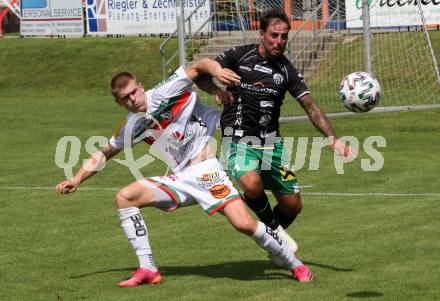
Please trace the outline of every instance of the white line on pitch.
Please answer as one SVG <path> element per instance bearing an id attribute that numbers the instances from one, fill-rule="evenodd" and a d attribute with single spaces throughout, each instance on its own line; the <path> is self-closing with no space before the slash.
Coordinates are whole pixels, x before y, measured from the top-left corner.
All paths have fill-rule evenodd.
<path id="1" fill-rule="evenodd" d="M 55 190 L 55 187 L 51 187 L 33 186 L 0 186 L 0 190 Z M 114 188 L 110 187 L 106 188 L 86 187 L 80 187 L 82 188 L 78 188 L 78 190 L 87 191 L 117 191 L 121 188 Z M 310 185 L 303 185 L 299 187 L 302 188 L 310 188 L 314 186 Z"/>
<path id="2" fill-rule="evenodd" d="M 381 192 L 375 193 L 353 193 L 331 192 L 300 192 L 304 195 L 330 196 L 403 196 L 401 197 L 408 196 L 431 196 L 436 197 L 440 196 L 440 193 L 379 193 Z M 0 186 L 0 190 L 55 190 L 55 187 L 30 186 Z M 82 187 L 77 190 L 88 191 L 117 191 L 121 188 L 103 187 L 105 188 L 89 187 Z M 305 185 L 300 188 L 309 188 L 314 187 L 311 185 Z M 271 194 L 270 191 L 266 193 Z"/>
<path id="3" fill-rule="evenodd" d="M 50 187 L 32 186 L 0 186 L 0 190 L 51 190 L 55 191 L 55 187 Z M 78 190 L 87 191 L 117 191 L 121 188 L 105 188 L 87 187 L 81 187 L 83 188 L 78 188 Z"/>
<path id="4" fill-rule="evenodd" d="M 328 192 L 304 192 L 301 194 L 308 195 L 313 195 L 332 196 L 440 196 L 440 193 L 348 193 Z"/>

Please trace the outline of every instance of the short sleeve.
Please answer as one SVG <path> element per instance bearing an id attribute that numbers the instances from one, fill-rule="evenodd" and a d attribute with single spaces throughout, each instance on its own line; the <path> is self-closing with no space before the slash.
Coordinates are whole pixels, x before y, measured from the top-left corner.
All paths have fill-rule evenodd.
<path id="1" fill-rule="evenodd" d="M 193 81 L 187 77 L 185 69 L 181 66 L 175 71 L 173 75 L 164 80 L 157 85 L 150 91 L 149 95 L 152 99 L 152 101 L 168 99 L 178 96 L 184 93 L 184 92 L 192 89 Z"/>
<path id="2" fill-rule="evenodd" d="M 139 114 L 130 113 L 121 123 L 109 141 L 109 144 L 116 149 L 121 150 L 126 147 L 131 146 L 130 147 L 144 139 L 142 136 L 146 131 L 146 119 Z"/>
<path id="3" fill-rule="evenodd" d="M 239 47 L 235 47 L 228 49 L 214 59 L 221 65 L 222 68 L 227 68 L 233 70 L 235 69 L 238 63 L 238 61 L 242 56 L 242 49 Z"/>
<path id="4" fill-rule="evenodd" d="M 289 64 L 287 67 L 289 81 L 288 85 L 288 89 L 291 95 L 296 99 L 298 99 L 305 95 L 310 93 L 305 82 L 303 77 L 302 74 L 297 71 L 293 66 L 293 65 Z"/>

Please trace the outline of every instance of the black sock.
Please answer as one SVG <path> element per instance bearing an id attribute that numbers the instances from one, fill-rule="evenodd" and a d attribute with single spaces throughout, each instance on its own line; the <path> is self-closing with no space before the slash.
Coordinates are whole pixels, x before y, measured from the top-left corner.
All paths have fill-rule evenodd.
<path id="1" fill-rule="evenodd" d="M 293 215 L 293 216 L 284 214 L 279 207 L 279 205 L 276 205 L 273 210 L 273 215 L 276 221 L 285 229 L 287 229 L 293 222 L 296 219 L 297 215 Z"/>
<path id="2" fill-rule="evenodd" d="M 245 193 L 244 199 L 249 208 L 251 208 L 253 212 L 257 215 L 261 222 L 265 223 L 269 227 L 274 230 L 279 226 L 279 224 L 274 217 L 274 214 L 269 203 L 267 195 L 264 193 L 257 198 L 249 198 Z"/>

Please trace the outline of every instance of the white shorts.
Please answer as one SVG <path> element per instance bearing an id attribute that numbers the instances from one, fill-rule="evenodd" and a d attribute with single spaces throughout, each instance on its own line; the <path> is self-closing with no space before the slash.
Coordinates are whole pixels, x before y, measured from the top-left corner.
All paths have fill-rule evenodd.
<path id="1" fill-rule="evenodd" d="M 156 198 L 155 202 L 155 206 L 160 209 L 167 211 L 172 211 L 180 207 L 186 207 L 197 203 L 210 215 L 214 214 L 215 212 L 224 207 L 229 203 L 241 198 L 237 190 L 232 184 L 227 174 L 222 168 L 217 158 L 212 158 L 189 166 L 174 174 L 167 176 L 162 176 L 146 178 L 145 183 L 154 193 Z"/>

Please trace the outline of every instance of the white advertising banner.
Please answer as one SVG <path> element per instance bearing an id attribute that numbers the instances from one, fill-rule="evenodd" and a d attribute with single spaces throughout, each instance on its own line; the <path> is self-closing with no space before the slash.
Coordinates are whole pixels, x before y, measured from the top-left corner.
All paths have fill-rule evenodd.
<path id="1" fill-rule="evenodd" d="M 371 27 L 405 26 L 418 25 L 422 25 L 421 16 L 419 12 L 417 1 L 421 1 L 422 8 L 427 24 L 440 24 L 440 0 L 369 0 L 370 4 L 370 21 Z M 362 15 L 362 0 L 345 0 L 346 6 L 346 14 L 347 28 L 358 28 L 363 26 Z"/>
<path id="2" fill-rule="evenodd" d="M 20 0 L 21 16 L 20 29 L 21 35 L 67 35 L 65 36 L 73 35 L 78 36 L 83 35 L 84 31 L 83 26 L 83 11 L 82 0 Z"/>
<path id="3" fill-rule="evenodd" d="M 170 34 L 176 30 L 176 0 L 87 0 L 87 29 L 89 34 L 125 34 L 129 35 L 138 34 Z M 210 14 L 210 0 L 181 0 L 184 4 L 186 16 L 202 3 L 204 3 L 191 18 L 191 31 L 199 29 L 209 18 Z M 202 32 L 207 33 L 210 29 L 210 25 L 208 21 L 208 25 L 204 27 Z"/>

